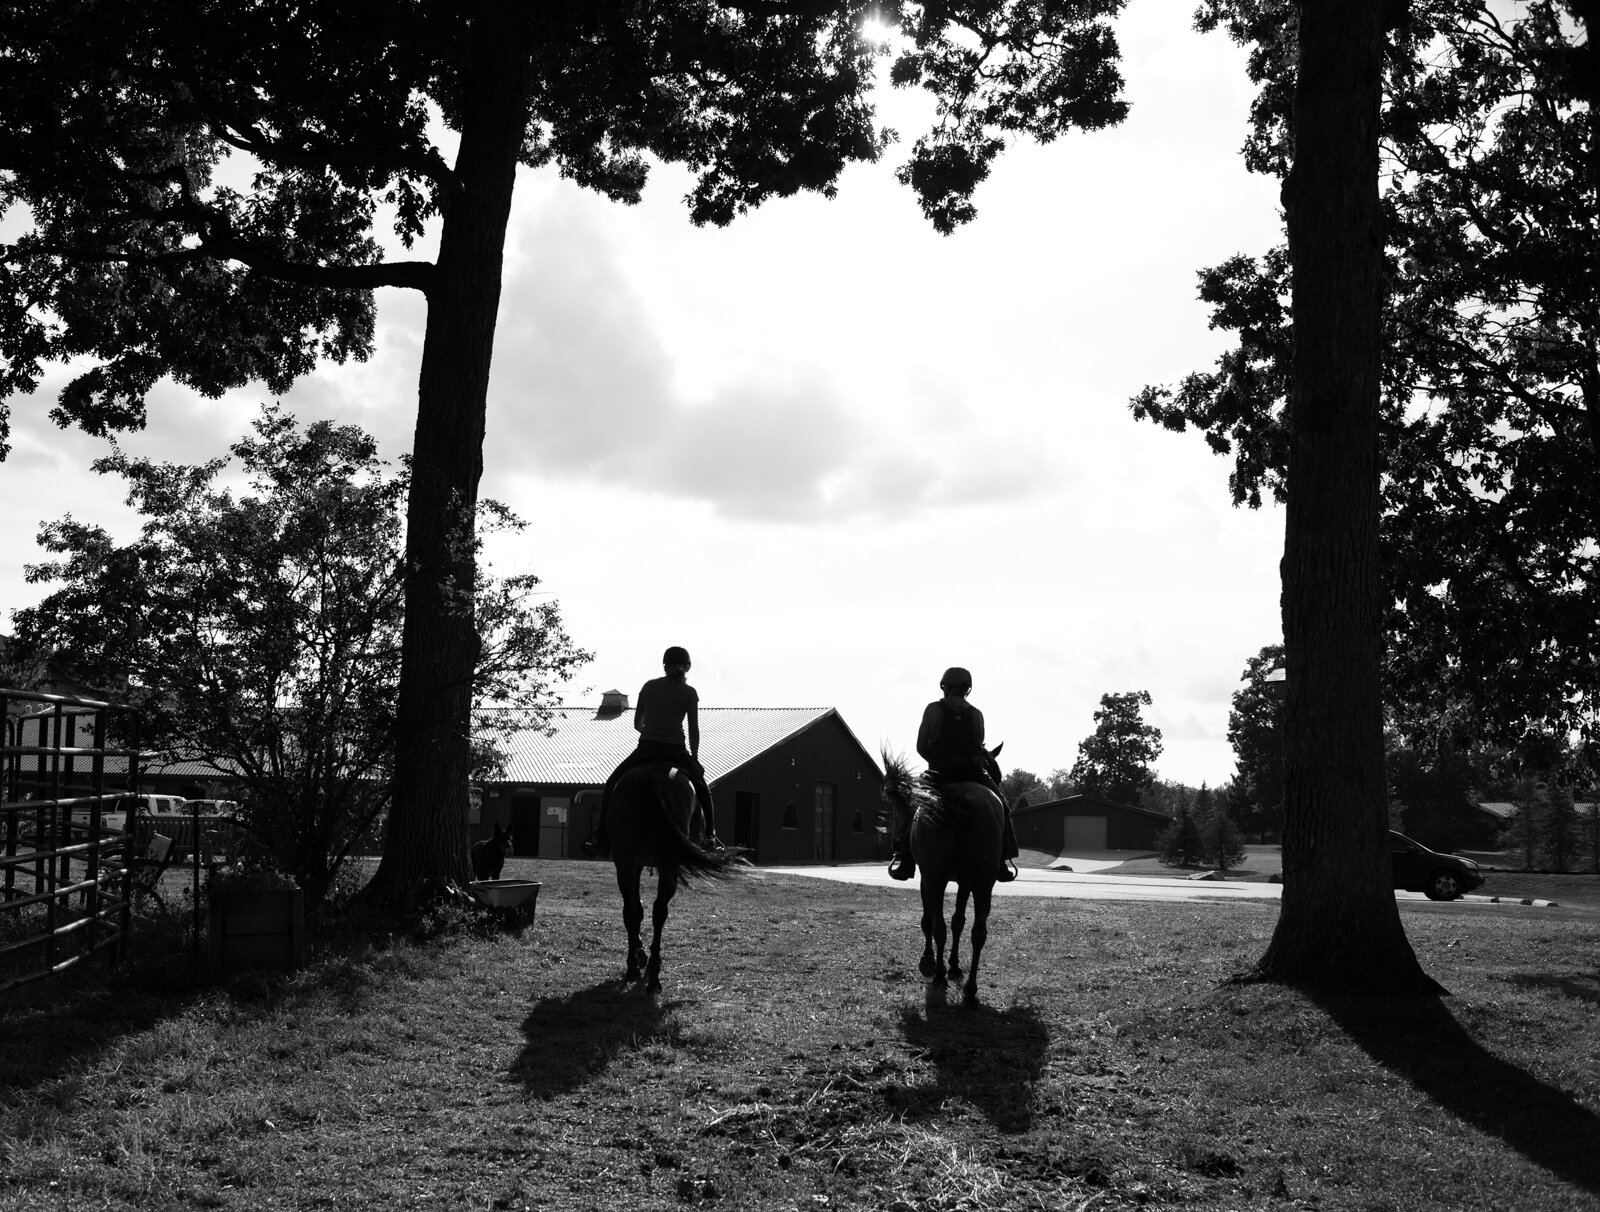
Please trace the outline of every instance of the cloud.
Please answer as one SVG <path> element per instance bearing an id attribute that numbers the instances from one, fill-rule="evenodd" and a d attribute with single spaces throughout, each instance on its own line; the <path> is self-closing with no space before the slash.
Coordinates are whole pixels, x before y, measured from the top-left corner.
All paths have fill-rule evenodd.
<path id="1" fill-rule="evenodd" d="M 933 396 L 920 424 L 895 428 L 892 413 L 842 386 L 817 357 L 749 368 L 746 351 L 729 346 L 727 359 L 744 367 L 733 376 L 711 376 L 712 385 L 693 396 L 682 387 L 684 371 L 661 336 L 661 325 L 628 274 L 603 216 L 582 198 L 549 193 L 531 227 L 520 232 L 516 246 L 529 249 L 527 263 L 508 270 L 497 339 L 487 457 L 501 469 L 520 465 L 542 478 L 582 480 L 709 504 L 715 513 L 738 519 L 792 522 L 837 521 L 1012 499 L 1033 495 L 1050 476 L 1035 453 L 984 434 L 969 406 L 952 390 Z"/>

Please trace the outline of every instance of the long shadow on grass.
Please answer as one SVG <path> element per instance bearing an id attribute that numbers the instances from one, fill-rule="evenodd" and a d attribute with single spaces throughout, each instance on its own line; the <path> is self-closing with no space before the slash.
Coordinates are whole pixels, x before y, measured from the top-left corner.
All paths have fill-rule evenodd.
<path id="1" fill-rule="evenodd" d="M 1559 977 L 1540 974 L 1517 974 L 1510 977 L 1511 983 L 1530 991 L 1554 994 L 1600 1005 L 1600 975 L 1585 975 L 1578 977 Z"/>
<path id="2" fill-rule="evenodd" d="M 956 1008 L 930 1004 L 922 1011 L 903 1009 L 901 1027 L 907 1043 L 933 1064 L 938 1078 L 937 1085 L 888 1086 L 883 1089 L 885 1100 L 912 1119 L 932 1116 L 953 1095 L 976 1106 L 1001 1132 L 1023 1132 L 1031 1128 L 1033 1090 L 1043 1071 L 1050 1036 L 1036 1011 L 1026 1006 L 997 1011 L 984 1007 Z"/>
<path id="3" fill-rule="evenodd" d="M 645 996 L 636 986 L 626 987 L 613 979 L 562 997 L 549 997 L 538 1002 L 522 1024 L 527 1042 L 509 1071 L 533 1096 L 550 1097 L 570 1092 L 600 1075 L 624 1047 L 635 1047 L 657 1041 L 680 1042 L 673 1010 L 679 1003 Z"/>
<path id="4" fill-rule="evenodd" d="M 1567 1094 L 1485 1050 L 1438 1000 L 1396 1001 L 1323 997 L 1317 1000 L 1359 1046 L 1380 1063 L 1404 1077 L 1439 1106 L 1510 1146 L 1559 1178 L 1592 1193 L 1600 1193 L 1600 1118 Z"/>

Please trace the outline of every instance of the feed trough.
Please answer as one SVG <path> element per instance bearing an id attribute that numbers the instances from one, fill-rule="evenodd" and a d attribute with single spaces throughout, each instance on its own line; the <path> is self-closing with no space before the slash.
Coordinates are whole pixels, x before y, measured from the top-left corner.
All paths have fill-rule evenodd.
<path id="1" fill-rule="evenodd" d="M 541 885 L 540 881 L 505 878 L 470 882 L 469 888 L 474 897 L 490 907 L 507 909 L 525 907 L 531 914 Z"/>

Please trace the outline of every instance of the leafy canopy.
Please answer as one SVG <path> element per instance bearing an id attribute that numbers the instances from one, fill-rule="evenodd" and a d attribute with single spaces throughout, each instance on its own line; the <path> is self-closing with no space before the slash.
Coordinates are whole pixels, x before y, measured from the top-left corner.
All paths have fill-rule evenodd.
<path id="1" fill-rule="evenodd" d="M 1600 552 L 1600 355 L 1595 318 L 1600 312 L 1600 152 L 1595 123 L 1600 87 L 1584 5 L 1535 0 L 1503 20 L 1501 7 L 1470 0 L 1418 0 L 1391 39 L 1383 116 L 1384 230 L 1388 284 L 1383 389 L 1382 573 L 1389 597 L 1387 691 L 1397 724 L 1412 738 L 1509 742 L 1550 725 L 1596 736 Z M 1200 273 L 1200 296 L 1212 307 L 1212 324 L 1238 338 L 1212 371 L 1194 373 L 1175 386 L 1146 387 L 1132 403 L 1135 415 L 1176 430 L 1197 427 L 1214 450 L 1233 459 L 1231 486 L 1235 504 L 1285 497 L 1286 408 L 1291 342 L 1287 253 L 1280 247 L 1259 256 L 1240 255 Z M 1294 17 L 1284 0 L 1207 0 L 1198 21 L 1251 47 L 1251 74 L 1260 86 L 1245 154 L 1252 169 L 1283 175 L 1291 158 Z"/>
<path id="2" fill-rule="evenodd" d="M 445 219 L 444 258 L 459 250 L 449 218 L 475 216 L 510 187 L 494 148 L 504 143 L 521 166 L 546 167 L 621 202 L 638 200 L 653 160 L 685 164 L 697 175 L 687 201 L 693 222 L 724 224 L 767 199 L 810 190 L 830 195 L 845 164 L 876 159 L 896 133 L 879 125 L 871 105 L 878 58 L 890 57 L 892 83 L 933 93 L 938 114 L 901 172 L 937 229 L 948 232 L 974 215 L 971 196 L 1008 140 L 1114 125 L 1126 114 L 1110 22 L 1123 0 L 826 3 L 821 0 L 633 3 L 401 0 L 375 8 L 327 0 L 16 0 L 0 9 L 0 59 L 6 64 L 7 102 L 0 120 L 0 210 L 22 233 L 0 249 L 0 402 L 33 390 L 51 362 L 75 361 L 52 416 L 96 434 L 141 426 L 146 394 L 164 374 L 209 396 L 258 380 L 278 394 L 322 359 L 365 358 L 373 348 L 373 288 L 441 289 L 438 263 L 387 257 L 378 233 L 386 226 L 405 250 Z M 892 46 L 869 35 L 880 23 L 897 30 Z M 0 458 L 5 454 L 7 407 L 0 403 Z"/>
<path id="3" fill-rule="evenodd" d="M 128 504 L 143 522 L 137 539 L 120 545 L 103 528 L 67 517 L 43 526 L 38 542 L 57 559 L 28 568 L 29 581 L 55 587 L 37 606 L 15 613 L 18 642 L 27 651 L 54 654 L 86 683 L 142 705 L 141 747 L 172 761 L 199 761 L 234 775 L 253 835 L 274 862 L 317 896 L 389 805 L 402 613 L 401 509 L 407 478 L 378 460 L 372 439 L 357 427 L 318 422 L 301 431 L 291 416 L 268 406 L 231 454 L 196 466 L 157 463 L 116 452 L 95 466 L 128 482 Z M 480 648 L 474 683 L 476 696 L 525 708 L 536 725 L 549 720 L 554 688 L 590 659 L 566 637 L 556 603 L 539 598 L 535 576 L 496 578 L 484 569 L 477 590 Z M 482 530 L 521 529 L 521 521 L 493 501 L 483 503 Z M 228 483 L 242 475 L 247 483 L 238 495 Z"/>
<path id="4" fill-rule="evenodd" d="M 1131 805 L 1139 805 L 1154 776 L 1152 764 L 1163 750 L 1160 729 L 1142 719 L 1142 708 L 1152 705 L 1149 691 L 1103 694 L 1100 709 L 1094 713 L 1095 732 L 1080 743 L 1077 759 L 1068 776 L 1079 792 L 1096 794 Z"/>

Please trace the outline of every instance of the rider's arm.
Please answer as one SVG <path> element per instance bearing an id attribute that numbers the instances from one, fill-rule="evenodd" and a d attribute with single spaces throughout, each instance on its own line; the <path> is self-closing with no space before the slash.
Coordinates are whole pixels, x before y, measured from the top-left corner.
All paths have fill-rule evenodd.
<path id="1" fill-rule="evenodd" d="M 635 707 L 633 723 L 636 732 L 643 733 L 645 726 L 646 698 L 650 688 L 647 682 L 641 689 Z"/>
<path id="2" fill-rule="evenodd" d="M 690 755 L 697 760 L 700 741 L 700 735 L 698 721 L 698 696 L 691 688 L 685 721 Z"/>
<path id="3" fill-rule="evenodd" d="M 930 753 L 932 745 L 938 735 L 942 721 L 942 713 L 937 703 L 930 703 L 925 710 L 919 729 L 917 741 L 917 753 L 928 761 L 933 760 Z"/>
<path id="4" fill-rule="evenodd" d="M 985 745 L 985 722 L 982 713 L 977 707 L 968 705 L 972 720 L 972 729 L 973 737 L 980 749 Z"/>

